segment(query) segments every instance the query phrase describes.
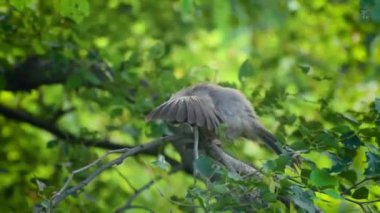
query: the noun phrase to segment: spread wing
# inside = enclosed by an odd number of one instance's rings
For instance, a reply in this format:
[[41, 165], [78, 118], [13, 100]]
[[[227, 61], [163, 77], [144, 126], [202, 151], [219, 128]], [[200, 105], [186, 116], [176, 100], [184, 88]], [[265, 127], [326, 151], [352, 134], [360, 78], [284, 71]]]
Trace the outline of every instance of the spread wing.
[[223, 120], [218, 111], [212, 106], [205, 101], [202, 97], [196, 96], [181, 96], [169, 100], [156, 108], [150, 113], [145, 117], [148, 121], [160, 119], [170, 122], [183, 123], [187, 123], [201, 127], [205, 127], [211, 131], [216, 129], [223, 121]]

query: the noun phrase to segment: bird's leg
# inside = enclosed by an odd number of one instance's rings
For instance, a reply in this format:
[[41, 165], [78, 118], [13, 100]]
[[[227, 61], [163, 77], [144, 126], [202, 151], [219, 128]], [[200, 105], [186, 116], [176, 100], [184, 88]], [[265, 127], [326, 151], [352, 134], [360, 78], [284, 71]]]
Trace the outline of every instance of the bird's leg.
[[194, 130], [193, 128], [194, 132], [194, 160], [197, 160], [199, 157], [199, 149], [198, 151], [199, 145], [199, 130], [197, 126], [194, 126]]
[[196, 161], [199, 157], [199, 149], [198, 151], [199, 145], [199, 130], [197, 126], [195, 126], [193, 127], [194, 139], [194, 155], [193, 168], [194, 184], [195, 186], [196, 182], [197, 170], [195, 162], [196, 162]]
[[207, 140], [208, 141], [209, 141], [214, 144], [215, 144], [219, 147], [222, 147], [222, 142], [221, 144], [220, 140], [217, 139], [217, 136], [215, 132], [207, 132], [206, 136]]

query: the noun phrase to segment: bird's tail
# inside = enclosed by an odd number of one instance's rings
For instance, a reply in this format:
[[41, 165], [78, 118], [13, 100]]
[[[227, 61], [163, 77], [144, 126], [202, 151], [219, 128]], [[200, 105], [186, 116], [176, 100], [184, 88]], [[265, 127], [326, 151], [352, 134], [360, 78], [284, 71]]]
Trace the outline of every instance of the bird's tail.
[[283, 153], [283, 149], [279, 146], [278, 141], [275, 137], [275, 136], [265, 129], [263, 128], [262, 128], [258, 131], [258, 135], [260, 139], [272, 149], [275, 153], [279, 155]]
[[277, 140], [275, 136], [268, 131], [260, 124], [256, 122], [254, 122], [253, 129], [252, 129], [248, 132], [247, 133], [247, 137], [254, 140], [258, 138], [261, 140], [268, 146], [277, 154], [279, 155], [283, 153], [284, 151], [280, 145], [278, 140]]

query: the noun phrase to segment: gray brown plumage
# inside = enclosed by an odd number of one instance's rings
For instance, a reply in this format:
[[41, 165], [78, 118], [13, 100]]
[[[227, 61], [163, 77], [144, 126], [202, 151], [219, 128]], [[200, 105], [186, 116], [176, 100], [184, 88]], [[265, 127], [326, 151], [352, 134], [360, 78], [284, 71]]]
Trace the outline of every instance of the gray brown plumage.
[[148, 121], [152, 120], [161, 119], [169, 122], [180, 123], [188, 123], [208, 130], [213, 132], [219, 127], [221, 123], [225, 123], [227, 128], [225, 134], [227, 138], [233, 139], [241, 136], [252, 140], [261, 139], [278, 154], [282, 154], [282, 148], [278, 146], [276, 138], [261, 125], [253, 108], [250, 103], [240, 91], [234, 89], [211, 84], [200, 84], [183, 89], [173, 95], [170, 99], [159, 106], [150, 113], [146, 118]]
[[219, 125], [224, 121], [217, 110], [213, 107], [208, 107], [208, 106], [204, 99], [196, 96], [183, 96], [181, 97], [172, 98], [159, 106], [146, 117], [147, 120], [153, 120], [160, 119], [171, 122], [180, 123], [187, 123], [201, 127], [205, 127], [211, 131], [216, 130]]

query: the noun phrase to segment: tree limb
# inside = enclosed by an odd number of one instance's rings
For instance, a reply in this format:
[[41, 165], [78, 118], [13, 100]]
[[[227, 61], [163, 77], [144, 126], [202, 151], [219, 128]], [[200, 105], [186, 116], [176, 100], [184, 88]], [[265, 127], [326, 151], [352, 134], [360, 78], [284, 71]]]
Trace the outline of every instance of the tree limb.
[[[0, 114], [7, 118], [11, 120], [28, 123], [33, 126], [46, 131], [50, 133], [56, 137], [63, 140], [68, 143], [75, 145], [80, 145], [78, 144], [84, 145], [88, 147], [94, 147], [101, 148], [109, 150], [112, 150], [128, 148], [132, 149], [134, 146], [123, 145], [112, 142], [108, 140], [89, 140], [75, 135], [69, 132], [63, 130], [59, 128], [53, 123], [39, 118], [27, 112], [23, 111], [18, 111], [5, 106], [0, 103]], [[150, 149], [146, 149], [138, 154], [157, 155], [159, 152], [159, 148], [158, 150], [156, 146]], [[165, 158], [170, 165], [174, 167], [182, 164], [178, 162], [178, 161], [164, 154]]]
[[[107, 169], [115, 165], [121, 164], [126, 158], [130, 156], [135, 155], [141, 152], [161, 145], [165, 142], [172, 140], [176, 140], [179, 136], [168, 136], [150, 142], [145, 144], [140, 145], [131, 149], [127, 149], [122, 155], [115, 159], [107, 163], [102, 165], [85, 179], [75, 186], [66, 190], [65, 187], [69, 184], [65, 182], [65, 186], [56, 194], [52, 198], [50, 202], [50, 207], [52, 208], [56, 206], [57, 204], [68, 196], [75, 193], [84, 187], [94, 179], [102, 172]], [[94, 164], [94, 162], [76, 171], [80, 172], [99, 162], [99, 158]], [[106, 157], [101, 157], [100, 160], [104, 159]], [[104, 155], [107, 156], [108, 154]]]

